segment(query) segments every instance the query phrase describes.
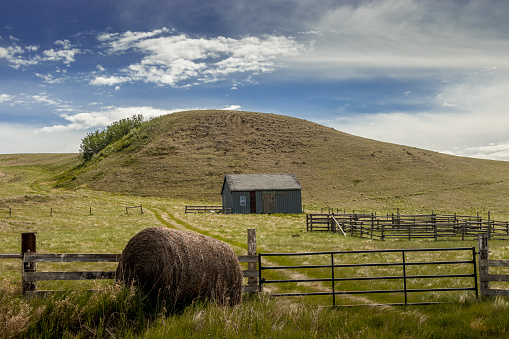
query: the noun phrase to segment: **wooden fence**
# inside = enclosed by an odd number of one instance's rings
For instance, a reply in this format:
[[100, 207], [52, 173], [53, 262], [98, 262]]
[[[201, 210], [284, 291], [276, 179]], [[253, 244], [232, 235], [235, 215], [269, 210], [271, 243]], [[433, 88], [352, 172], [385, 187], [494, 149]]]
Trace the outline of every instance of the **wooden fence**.
[[[55, 291], [49, 290], [37, 290], [37, 281], [84, 280], [115, 279], [115, 271], [78, 271], [56, 272], [43, 272], [37, 271], [37, 263], [94, 263], [119, 262], [121, 254], [97, 254], [53, 253], [49, 254], [41, 253], [37, 253], [36, 244], [36, 233], [22, 233], [21, 238], [22, 250], [22, 254], [0, 254], [0, 259], [22, 259], [22, 289], [24, 294], [46, 294]], [[256, 229], [248, 229], [248, 254], [238, 256], [239, 263], [247, 263], [248, 269], [242, 271], [243, 277], [248, 278], [248, 284], [243, 286], [243, 292], [259, 292], [258, 278], [259, 274], [258, 268], [258, 257], [256, 253]]]
[[231, 214], [231, 208], [224, 208], [224, 210], [222, 206], [185, 206], [185, 213], [216, 213]]
[[509, 282], [509, 274], [489, 274], [490, 267], [503, 268], [509, 268], [509, 260], [497, 260], [489, 259], [489, 253], [488, 238], [487, 234], [479, 234], [479, 265], [480, 287], [481, 296], [495, 296], [500, 295], [505, 296], [509, 296], [509, 289], [490, 288], [490, 282]]
[[[22, 259], [22, 285], [23, 293], [30, 295], [54, 292], [37, 290], [37, 281], [77, 280], [115, 279], [115, 271], [90, 271], [56, 272], [45, 272], [37, 271], [37, 263], [91, 263], [118, 262], [121, 254], [76, 254], [68, 253], [52, 254], [36, 253], [36, 233], [22, 233], [21, 242], [22, 254], [0, 254], [0, 259]], [[509, 274], [493, 274], [489, 273], [490, 268], [509, 268], [509, 260], [489, 260], [488, 233], [478, 234], [479, 252], [479, 287], [481, 296], [494, 296], [498, 295], [509, 296], [509, 289], [490, 288], [490, 282], [509, 282]], [[257, 254], [255, 229], [248, 229], [248, 255], [238, 255], [239, 262], [247, 264], [247, 270], [242, 271], [243, 277], [248, 279], [247, 285], [243, 285], [243, 292], [257, 292], [261, 291], [260, 284], [261, 270], [269, 268], [258, 266], [261, 262], [261, 256]], [[266, 256], [282, 255], [280, 254], [262, 254]], [[291, 255], [306, 255], [305, 252]], [[342, 266], [334, 263], [332, 267]], [[410, 251], [419, 251], [417, 248]], [[394, 252], [403, 250], [390, 250]], [[475, 258], [473, 262], [475, 268]]]
[[317, 231], [340, 232], [354, 236], [366, 237], [383, 240], [388, 239], [432, 239], [447, 238], [476, 239], [479, 234], [487, 234], [488, 239], [509, 239], [509, 222], [505, 222], [492, 220], [488, 211], [488, 218], [477, 216], [431, 214], [427, 215], [411, 215], [389, 214], [385, 215], [367, 214], [306, 214], [306, 231]]
[[[141, 205], [137, 206], [126, 206], [125, 209], [125, 213], [128, 214], [130, 210], [134, 209], [140, 213], [138, 214], [143, 214], [143, 207], [144, 206]], [[17, 209], [15, 210], [11, 207], [9, 207], [8, 211], [6, 211], [0, 210], [0, 213], [4, 213], [8, 214], [9, 218], [13, 216], [14, 212], [18, 212], [22, 213], [24, 209]], [[57, 211], [59, 210], [52, 207], [50, 207], [49, 212], [49, 216], [53, 216], [57, 214], [63, 214], [66, 212], [64, 211]], [[86, 208], [87, 211], [90, 216], [94, 215], [93, 210], [91, 206]]]

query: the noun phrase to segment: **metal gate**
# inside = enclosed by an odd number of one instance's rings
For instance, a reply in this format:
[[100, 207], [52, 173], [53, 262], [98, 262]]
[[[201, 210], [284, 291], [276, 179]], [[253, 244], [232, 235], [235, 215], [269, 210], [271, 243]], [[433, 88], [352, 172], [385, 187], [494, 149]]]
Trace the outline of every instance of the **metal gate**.
[[[447, 248], [341, 251], [300, 253], [259, 253], [259, 280], [261, 290], [265, 284], [295, 284], [309, 283], [320, 284], [320, 291], [295, 291], [284, 293], [274, 293], [273, 296], [309, 296], [332, 295], [332, 304], [336, 307], [336, 296], [341, 295], [378, 294], [385, 294], [390, 293], [405, 297], [403, 302], [389, 302], [372, 303], [378, 305], [425, 305], [439, 303], [425, 300], [414, 302], [409, 301], [410, 295], [420, 292], [430, 292], [473, 291], [478, 298], [476, 256], [475, 247]], [[368, 262], [340, 263], [342, 256], [350, 256], [355, 255], [365, 257], [373, 256], [375, 257], [391, 253], [392, 261], [378, 262]], [[410, 257], [425, 256], [433, 252], [438, 252], [439, 258], [449, 255], [463, 257], [459, 260], [444, 260], [416, 261]], [[264, 264], [263, 259], [271, 257], [273, 261], [284, 262], [296, 261], [301, 264], [275, 266], [271, 264]], [[285, 275], [289, 273], [304, 275], [294, 279], [280, 279], [273, 277], [278, 270]], [[356, 286], [364, 281], [364, 286], [358, 290], [343, 290], [340, 284], [345, 283]], [[380, 271], [374, 275], [360, 274], [353, 276], [348, 275], [352, 273], [358, 273], [369, 268], [376, 268]], [[378, 282], [384, 282], [385, 287], [374, 289], [368, 287], [382, 285]], [[321, 262], [315, 258], [322, 256]], [[396, 281], [401, 283], [387, 283], [391, 281]], [[392, 274], [383, 275], [384, 271]], [[431, 272], [440, 274], [428, 274]]]

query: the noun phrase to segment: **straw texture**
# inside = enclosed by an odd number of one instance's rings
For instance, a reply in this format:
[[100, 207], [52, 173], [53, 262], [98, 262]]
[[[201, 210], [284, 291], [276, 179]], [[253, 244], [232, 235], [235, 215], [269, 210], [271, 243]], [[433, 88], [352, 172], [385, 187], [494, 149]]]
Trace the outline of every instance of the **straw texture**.
[[240, 302], [242, 287], [242, 274], [237, 257], [229, 245], [216, 239], [200, 234], [159, 227], [152, 227], [141, 231], [130, 240], [122, 253], [116, 274], [117, 281], [138, 287], [152, 298], [163, 301], [170, 307], [184, 306], [196, 300], [212, 300], [225, 304], [233, 305]]

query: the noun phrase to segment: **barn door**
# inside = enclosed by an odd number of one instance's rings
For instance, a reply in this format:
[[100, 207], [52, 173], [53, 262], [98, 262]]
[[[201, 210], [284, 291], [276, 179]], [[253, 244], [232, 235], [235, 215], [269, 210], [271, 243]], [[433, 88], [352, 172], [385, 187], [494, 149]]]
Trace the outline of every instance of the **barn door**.
[[250, 194], [250, 213], [252, 214], [256, 214], [256, 193], [255, 191], [251, 191]]
[[273, 193], [266, 193], [262, 194], [262, 213], [274, 213], [276, 212], [275, 203], [275, 194]]

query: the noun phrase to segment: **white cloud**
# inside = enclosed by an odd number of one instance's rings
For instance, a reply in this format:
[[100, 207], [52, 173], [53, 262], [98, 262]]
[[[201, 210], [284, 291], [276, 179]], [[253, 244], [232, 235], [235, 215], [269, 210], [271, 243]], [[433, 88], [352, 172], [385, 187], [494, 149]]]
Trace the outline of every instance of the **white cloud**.
[[147, 119], [161, 115], [173, 113], [181, 110], [172, 110], [160, 109], [148, 106], [128, 107], [120, 107], [113, 106], [109, 107], [105, 107], [102, 111], [84, 112], [71, 115], [69, 114], [61, 114], [61, 117], [69, 121], [69, 125], [56, 125], [49, 127], [43, 127], [38, 131], [46, 133], [79, 130], [85, 130], [95, 128], [102, 128], [107, 126], [114, 122], [125, 118], [129, 118], [134, 115], [141, 114]]
[[35, 153], [77, 153], [83, 136], [83, 131], [76, 132], [68, 131], [63, 133], [53, 134], [45, 134], [37, 133], [38, 127], [24, 124], [10, 124], [2, 123], [0, 126], [0, 154]]
[[221, 109], [228, 110], [240, 110], [241, 108], [241, 106], [239, 105], [228, 105], [230, 106], [226, 106]]
[[54, 75], [49, 73], [44, 75], [36, 72], [35, 74], [38, 78], [42, 79], [45, 83], [52, 84], [57, 84], [62, 83], [68, 78], [66, 77], [59, 76], [57, 77]]
[[120, 74], [108, 76], [98, 75], [89, 83], [93, 85], [107, 85], [111, 86], [130, 81], [138, 81], [177, 87], [217, 81], [235, 73], [249, 73], [249, 75], [267, 72], [271, 72], [280, 66], [278, 59], [284, 56], [297, 54], [304, 51], [305, 47], [291, 38], [280, 36], [246, 37], [237, 39], [223, 37], [207, 38], [192, 38], [184, 34], [167, 36], [173, 32], [164, 28], [148, 32], [127, 32], [123, 34], [102, 34], [98, 38], [110, 54], [132, 50], [143, 55], [139, 62], [128, 65], [120, 70]]
[[113, 76], [99, 76], [90, 81], [91, 86], [92, 85], [99, 85], [97, 86], [106, 85], [111, 86], [119, 84], [130, 81], [130, 78], [125, 77]]
[[348, 3], [326, 13], [313, 27], [313, 31], [319, 31], [323, 35], [314, 37], [314, 48], [312, 52], [298, 55], [293, 59], [295, 69], [306, 76], [332, 77], [341, 79], [383, 76], [402, 77], [425, 75], [435, 77], [437, 73], [429, 74], [423, 73], [416, 75], [416, 69], [425, 71], [473, 69], [488, 66], [498, 66], [509, 67], [509, 41], [506, 34], [508, 27], [509, 6], [504, 2], [486, 2], [472, 1], [459, 3], [452, 1], [381, 0]]
[[61, 62], [65, 65], [68, 66], [75, 61], [75, 56], [82, 52], [80, 49], [73, 47], [69, 40], [58, 40], [54, 43], [62, 48], [56, 49], [50, 49], [44, 50], [37, 54], [39, 47], [34, 45], [20, 46], [15, 41], [12, 45], [5, 47], [0, 47], [0, 58], [6, 59], [10, 67], [15, 69], [26, 68], [38, 65], [42, 63], [52, 62], [56, 63]]
[[456, 149], [447, 153], [456, 155], [472, 157], [477, 158], [497, 160], [509, 161], [509, 140], [504, 142], [496, 143], [491, 143], [485, 146], [469, 147], [462, 149]]
[[71, 102], [66, 101], [59, 99], [54, 98], [50, 95], [44, 92], [33, 94], [21, 93], [16, 95], [0, 94], [0, 103], [6, 103], [11, 106], [19, 106], [25, 108], [32, 109], [36, 107], [36, 105], [41, 105], [53, 107], [58, 110], [69, 110], [72, 108], [70, 106]]
[[0, 104], [3, 103], [5, 103], [12, 100], [14, 97], [12, 95], [4, 94], [0, 94]]
[[343, 116], [333, 121], [328, 121], [323, 123], [345, 132], [377, 140], [413, 146], [458, 155], [501, 160], [509, 160], [506, 149], [508, 137], [507, 128], [509, 124], [509, 116], [506, 111], [509, 106], [509, 98], [506, 94], [509, 90], [509, 71], [498, 71], [489, 75], [483, 72], [476, 73], [462, 82], [454, 83], [448, 83], [430, 104], [430, 110], [413, 113], [395, 111], [381, 112], [370, 114], [358, 114], [350, 116]]
[[150, 32], [134, 32], [128, 31], [122, 34], [118, 33], [105, 33], [101, 34], [96, 38], [100, 41], [103, 42], [104, 46], [108, 48], [108, 52], [111, 53], [121, 52], [131, 48], [136, 47], [136, 43], [141, 40], [143, 40], [165, 33], [173, 31], [164, 27], [163, 28], [154, 30]]

